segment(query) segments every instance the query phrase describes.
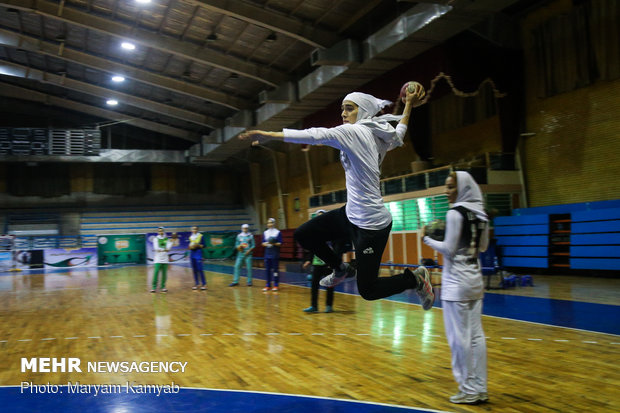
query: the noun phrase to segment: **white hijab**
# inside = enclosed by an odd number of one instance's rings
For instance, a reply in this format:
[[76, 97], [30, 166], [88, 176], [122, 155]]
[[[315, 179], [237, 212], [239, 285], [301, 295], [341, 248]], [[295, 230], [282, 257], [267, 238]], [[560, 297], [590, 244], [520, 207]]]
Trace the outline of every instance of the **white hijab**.
[[396, 135], [395, 128], [388, 122], [401, 120], [403, 115], [396, 115], [388, 114], [380, 116], [375, 116], [380, 110], [392, 104], [392, 101], [379, 99], [369, 94], [358, 92], [352, 92], [345, 96], [343, 101], [350, 101], [354, 103], [358, 106], [358, 115], [355, 123], [364, 125], [368, 127], [372, 130], [374, 135], [385, 141], [393, 139]]
[[484, 209], [483, 197], [479, 186], [468, 172], [462, 171], [456, 171], [457, 191], [457, 197], [456, 201], [453, 205], [453, 207], [462, 206], [473, 212], [477, 218], [488, 223], [489, 219], [488, 216]]

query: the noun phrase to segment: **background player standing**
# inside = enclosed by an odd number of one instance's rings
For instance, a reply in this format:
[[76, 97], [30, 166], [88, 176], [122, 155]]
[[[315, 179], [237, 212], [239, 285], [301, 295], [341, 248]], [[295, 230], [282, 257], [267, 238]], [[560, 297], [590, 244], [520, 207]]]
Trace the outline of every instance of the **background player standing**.
[[237, 251], [237, 255], [234, 268], [234, 276], [233, 281], [229, 286], [233, 287], [238, 285], [244, 260], [247, 268], [247, 286], [252, 286], [252, 252], [255, 247], [255, 243], [253, 234], [249, 232], [249, 224], [244, 224], [241, 226], [242, 232], [237, 235], [235, 244], [235, 248]]
[[189, 244], [190, 254], [190, 258], [195, 284], [192, 289], [195, 290], [199, 288], [199, 284], [201, 290], [206, 290], [206, 281], [203, 269], [202, 259], [203, 261], [203, 253], [202, 251], [204, 247], [203, 240], [203, 235], [199, 232], [197, 226], [191, 227], [192, 233], [189, 238], [190, 242]]
[[168, 253], [174, 244], [166, 235], [163, 227], [158, 227], [157, 231], [158, 235], [153, 238], [154, 262], [154, 270], [151, 293], [155, 293], [157, 288], [159, 274], [161, 271], [161, 284], [160, 291], [165, 294], [168, 290], [166, 288], [167, 270], [170, 258], [169, 258]]
[[482, 326], [481, 314], [484, 289], [479, 254], [487, 249], [489, 241], [488, 216], [484, 209], [482, 192], [470, 173], [458, 171], [450, 174], [446, 180], [446, 194], [453, 207], [447, 212], [445, 237], [443, 241], [432, 239], [425, 229], [424, 243], [444, 255], [441, 296], [446, 334], [451, 350], [453, 375], [459, 386], [459, 393], [450, 397], [450, 403], [471, 404], [488, 401], [486, 340]]
[[[280, 247], [282, 243], [282, 236], [280, 231], [275, 226], [276, 220], [273, 218], [269, 218], [267, 222], [267, 230], [264, 231], [262, 244], [265, 248], [264, 256], [264, 260], [267, 282], [266, 286], [262, 291], [279, 291], [279, 276], [278, 272]], [[271, 286], [273, 278], [273, 289]]]

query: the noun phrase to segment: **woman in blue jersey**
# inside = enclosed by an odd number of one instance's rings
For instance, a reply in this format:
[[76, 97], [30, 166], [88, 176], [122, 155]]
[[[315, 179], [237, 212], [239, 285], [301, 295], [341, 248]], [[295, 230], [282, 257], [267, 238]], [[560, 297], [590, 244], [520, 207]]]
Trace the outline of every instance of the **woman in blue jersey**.
[[203, 235], [198, 230], [198, 226], [194, 226], [190, 229], [192, 233], [189, 238], [189, 242], [190, 258], [195, 284], [191, 289], [195, 290], [199, 289], [204, 290], [208, 289], [203, 269], [203, 247], [204, 249]]
[[[332, 128], [311, 128], [303, 130], [284, 129], [281, 133], [255, 130], [242, 133], [238, 138], [263, 140], [278, 139], [293, 143], [330, 146], [340, 150], [340, 159], [345, 172], [347, 195], [347, 202], [345, 206], [318, 216], [300, 226], [295, 233], [296, 240], [305, 248], [320, 258], [335, 271], [321, 280], [321, 286], [332, 287], [348, 278], [352, 279], [357, 276], [358, 289], [363, 299], [374, 300], [387, 297], [414, 288], [420, 297], [423, 308], [427, 310], [432, 307], [434, 296], [428, 272], [423, 266], [412, 272], [407, 268], [404, 273], [388, 277], [379, 277], [380, 261], [388, 239], [392, 224], [392, 216], [383, 203], [380, 188], [380, 165], [388, 151], [402, 145], [412, 107], [425, 95], [421, 85], [412, 92], [407, 91], [404, 110], [401, 116], [390, 115], [376, 116], [389, 102], [364, 93], [354, 92], [347, 95], [342, 102], [342, 125]], [[356, 252], [357, 271], [330, 248], [328, 242], [344, 238], [351, 239]], [[388, 121], [400, 121], [395, 129]]]
[[[269, 218], [267, 222], [267, 228], [263, 233], [262, 245], [264, 248], [264, 263], [266, 274], [266, 286], [262, 291], [279, 291], [279, 251], [283, 241], [281, 232], [275, 227], [276, 221], [274, 218]], [[273, 288], [272, 285], [272, 279], [273, 281]]]

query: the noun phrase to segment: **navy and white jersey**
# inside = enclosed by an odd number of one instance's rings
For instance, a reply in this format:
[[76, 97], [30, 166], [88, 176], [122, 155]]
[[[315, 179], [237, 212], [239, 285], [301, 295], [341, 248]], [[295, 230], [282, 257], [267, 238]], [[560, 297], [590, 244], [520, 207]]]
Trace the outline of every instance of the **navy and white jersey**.
[[[268, 243], [271, 238], [275, 239], [277, 243], [282, 243], [282, 237], [281, 232], [275, 228], [271, 228], [264, 231], [263, 236], [263, 242]], [[280, 247], [274, 245], [265, 247], [264, 256], [266, 258], [279, 258], [279, 253]]]

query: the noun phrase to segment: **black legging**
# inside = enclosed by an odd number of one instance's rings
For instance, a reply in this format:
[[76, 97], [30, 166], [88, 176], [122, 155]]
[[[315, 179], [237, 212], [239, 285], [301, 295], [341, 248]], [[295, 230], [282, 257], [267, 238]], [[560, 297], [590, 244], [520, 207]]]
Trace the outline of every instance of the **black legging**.
[[[314, 265], [312, 273], [311, 296], [311, 306], [318, 308], [318, 304], [319, 284], [320, 279], [331, 273], [331, 269], [325, 265]], [[333, 306], [334, 292], [334, 288], [326, 288], [326, 306]]]
[[379, 277], [379, 272], [381, 260], [391, 229], [391, 222], [386, 228], [379, 230], [368, 230], [359, 228], [350, 222], [346, 216], [345, 205], [341, 208], [324, 213], [301, 225], [295, 232], [295, 238], [300, 245], [319, 257], [328, 265], [333, 268], [338, 268], [342, 262], [341, 254], [337, 254], [328, 246], [326, 242], [344, 239], [350, 239], [355, 247], [357, 266], [357, 284], [360, 295], [367, 300], [374, 300], [387, 297], [415, 287], [415, 279], [407, 277], [403, 274], [399, 274], [389, 277]]

